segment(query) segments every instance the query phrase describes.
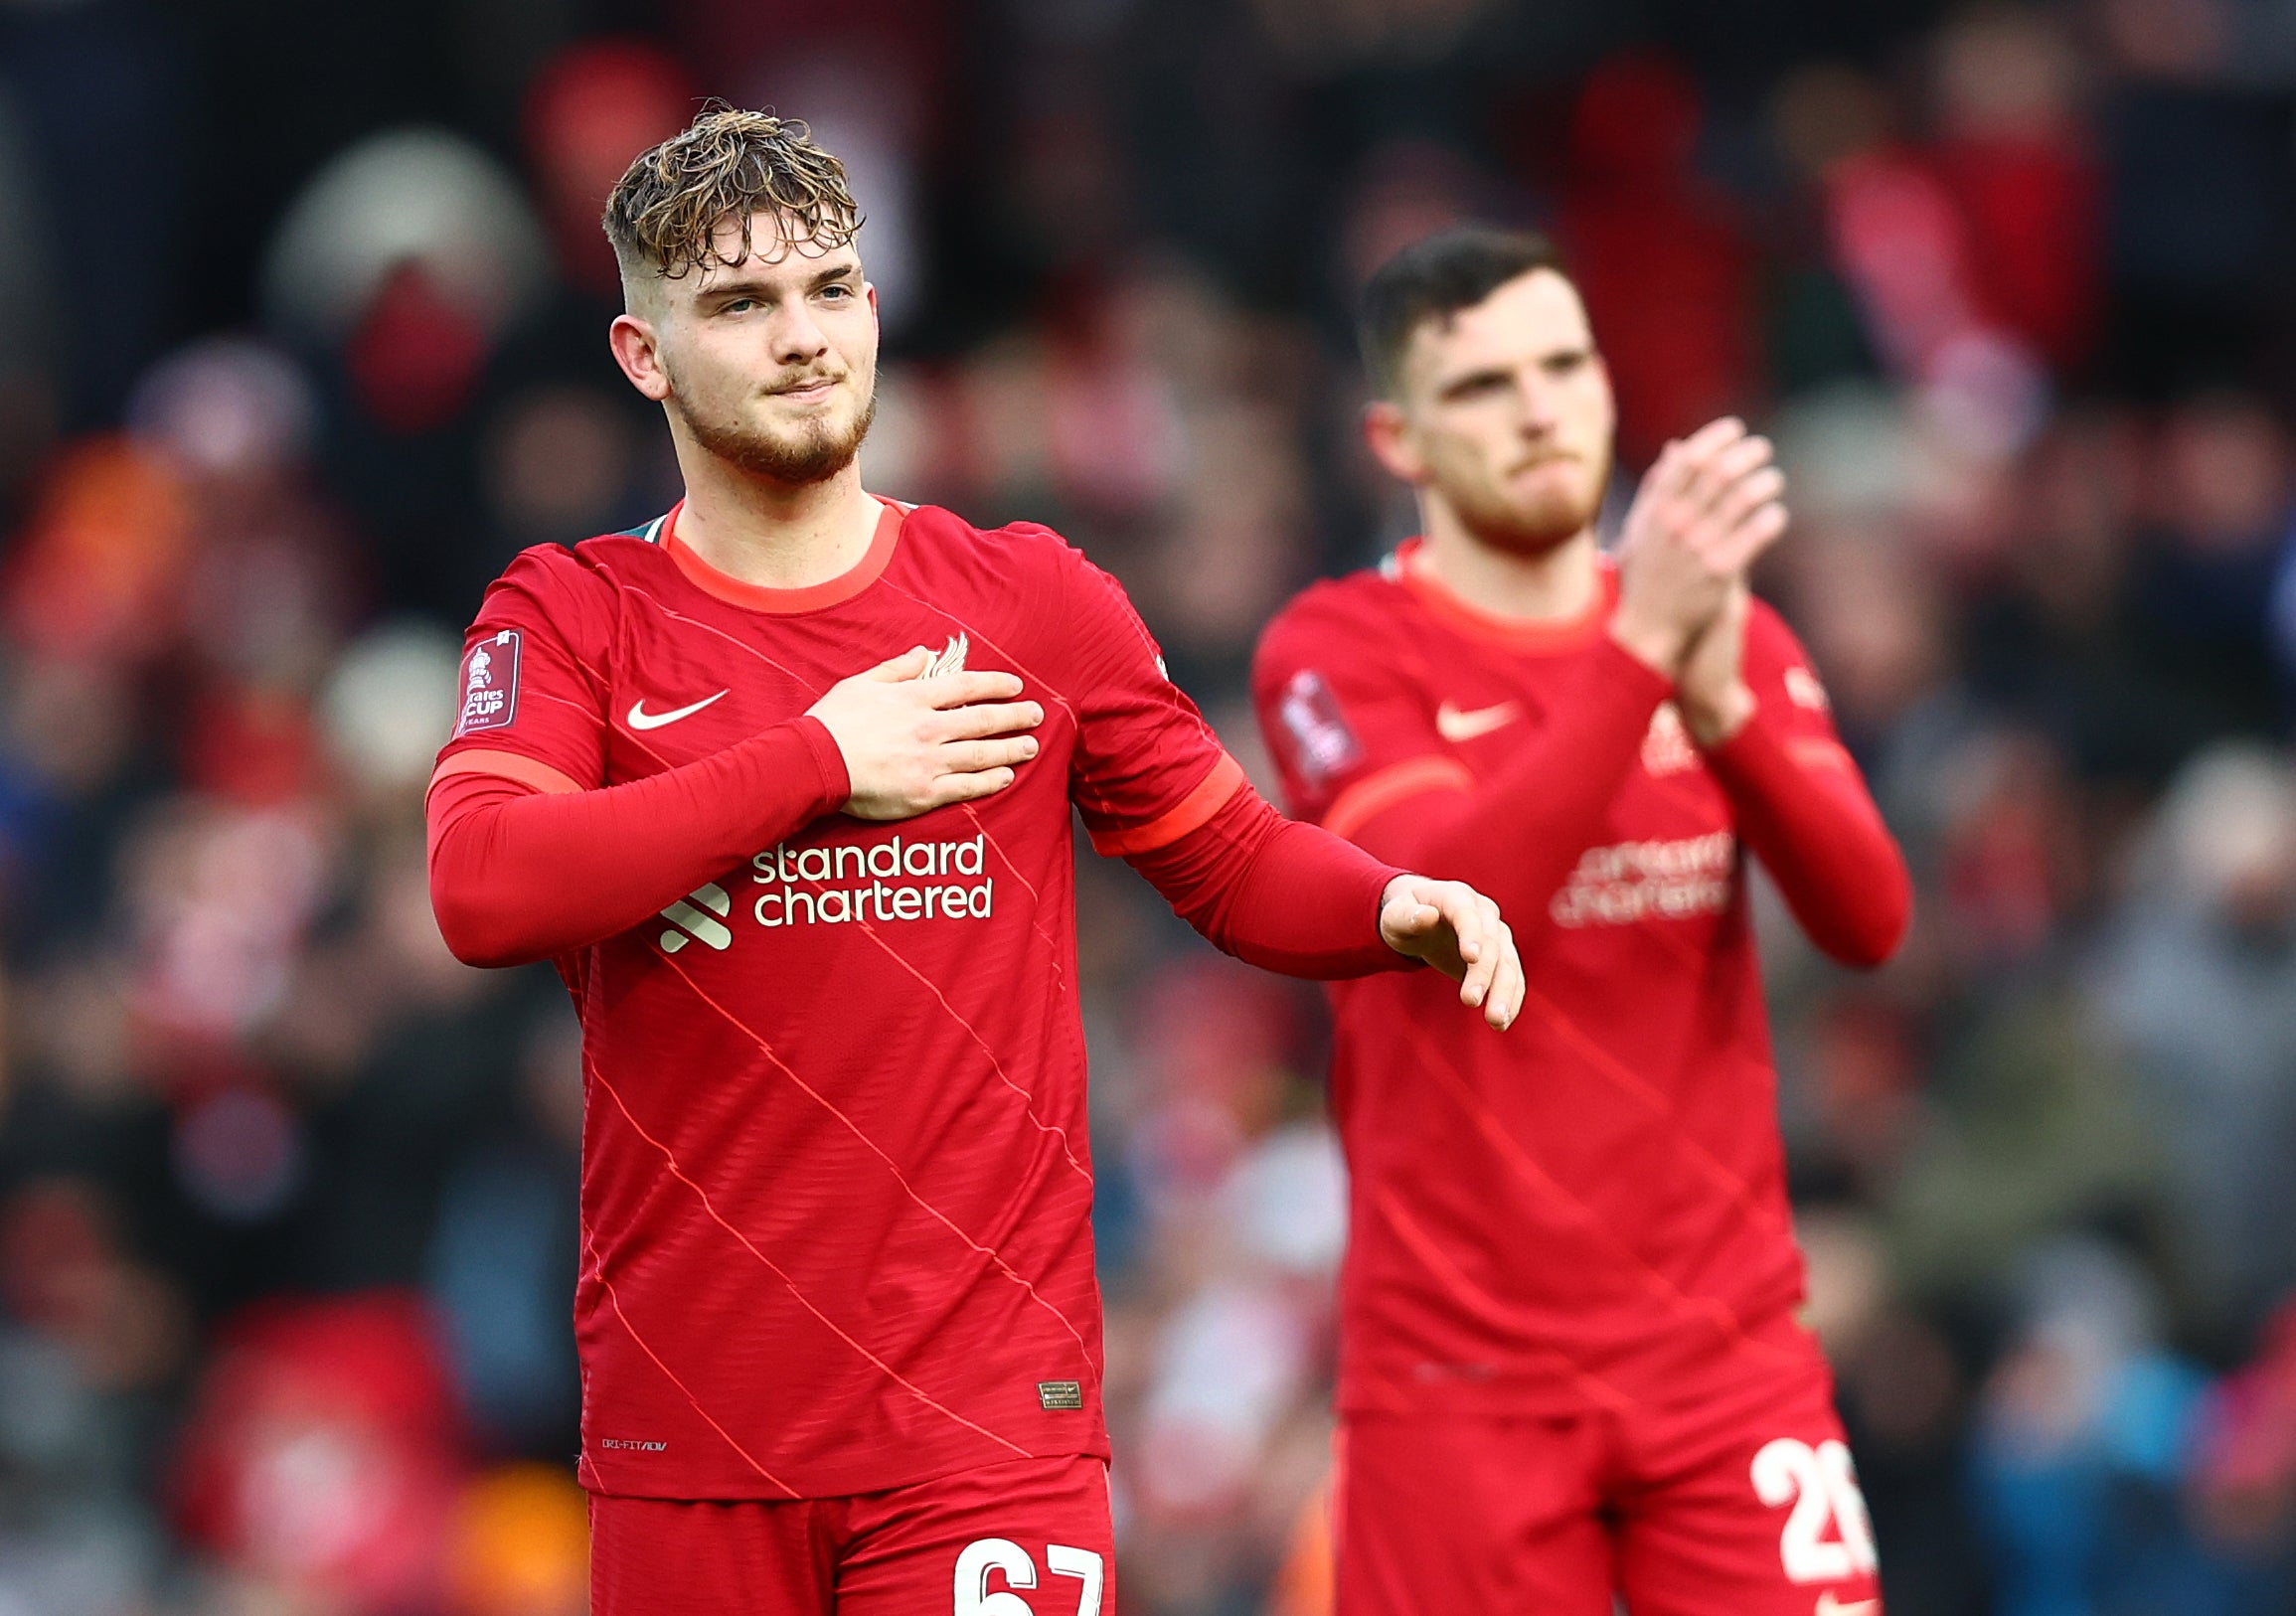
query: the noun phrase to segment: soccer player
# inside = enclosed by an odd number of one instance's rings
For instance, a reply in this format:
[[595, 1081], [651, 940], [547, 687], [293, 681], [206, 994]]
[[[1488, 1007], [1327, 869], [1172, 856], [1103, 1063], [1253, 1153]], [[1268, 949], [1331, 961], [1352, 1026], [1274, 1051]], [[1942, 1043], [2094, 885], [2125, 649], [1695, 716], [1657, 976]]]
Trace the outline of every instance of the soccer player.
[[872, 414], [879, 325], [842, 167], [795, 122], [719, 109], [633, 163], [606, 209], [627, 299], [609, 342], [631, 384], [665, 407], [687, 495], [637, 531], [524, 552], [489, 591], [466, 641], [461, 712], [428, 794], [433, 904], [448, 944], [474, 964], [554, 960], [581, 1014], [587, 1090], [576, 1322], [584, 1388], [580, 1475], [591, 1495], [597, 1616], [941, 1611], [1092, 1613], [1107, 1595], [1110, 1528], [1072, 896], [1071, 803], [1101, 852], [1125, 857], [1219, 946], [1268, 967], [1311, 977], [1433, 963], [1493, 1027], [1519, 1008], [1520, 971], [1497, 909], [1465, 887], [1407, 876], [1265, 805], [1175, 686], [1117, 585], [1048, 531], [1025, 524], [993, 532], [865, 493], [856, 456]]
[[1578, 295], [1543, 240], [1464, 227], [1405, 248], [1369, 283], [1362, 338], [1378, 396], [1365, 417], [1370, 447], [1417, 496], [1423, 532], [1380, 568], [1311, 587], [1268, 627], [1254, 666], [1254, 698], [1294, 811], [1389, 861], [1474, 883], [1513, 916], [1528, 982], [1521, 1026], [1505, 1043], [1461, 1039], [1420, 984], [1398, 976], [1338, 985], [1331, 1101], [1351, 1166], [1351, 1241], [1343, 1276], [1334, 1520], [1340, 1616], [1481, 1611], [1609, 1616], [1619, 1595], [1634, 1616], [1876, 1616], [1875, 1549], [1818, 1348], [1795, 1317], [1804, 1282], [1784, 1192], [1768, 1033], [1747, 912], [1744, 854], [1760, 858], [1803, 927], [1832, 956], [1866, 966], [1890, 954], [1908, 918], [1908, 881], [1899, 854], [1830, 724], [1824, 691], [1784, 623], [1745, 590], [1745, 567], [1786, 523], [1768, 443], [1724, 419], [1665, 448], [1626, 515], [1615, 564], [1596, 543], [1614, 424], [1612, 392]]

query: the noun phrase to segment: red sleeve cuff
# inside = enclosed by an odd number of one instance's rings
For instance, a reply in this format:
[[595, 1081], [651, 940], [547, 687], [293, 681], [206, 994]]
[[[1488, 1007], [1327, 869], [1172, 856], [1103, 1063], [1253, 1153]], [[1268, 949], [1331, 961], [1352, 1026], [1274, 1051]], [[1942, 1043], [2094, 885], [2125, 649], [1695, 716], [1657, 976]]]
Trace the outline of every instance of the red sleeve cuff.
[[835, 738], [819, 719], [808, 714], [791, 721], [819, 772], [821, 812], [840, 812], [852, 795], [850, 772]]
[[1101, 829], [1087, 826], [1095, 851], [1105, 857], [1134, 857], [1170, 846], [1209, 823], [1247, 782], [1243, 770], [1233, 757], [1223, 751], [1207, 774], [1178, 804], [1148, 823], [1131, 827]]
[[1828, 737], [1796, 734], [1792, 724], [1767, 704], [1757, 704], [1752, 715], [1729, 739], [1703, 751], [1710, 770], [1726, 786], [1733, 780], [1751, 785], [1795, 779], [1803, 769], [1833, 767], [1856, 777], [1855, 763], [1841, 743]]

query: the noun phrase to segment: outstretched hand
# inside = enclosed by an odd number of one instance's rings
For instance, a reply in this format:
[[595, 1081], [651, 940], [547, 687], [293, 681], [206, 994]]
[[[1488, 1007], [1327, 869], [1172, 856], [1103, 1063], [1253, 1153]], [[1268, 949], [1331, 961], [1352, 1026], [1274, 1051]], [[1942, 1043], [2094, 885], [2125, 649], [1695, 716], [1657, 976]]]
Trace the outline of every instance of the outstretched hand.
[[1383, 894], [1381, 937], [1400, 955], [1420, 959], [1460, 983], [1461, 1003], [1480, 1008], [1488, 1025], [1503, 1031], [1514, 1023], [1525, 998], [1525, 977], [1512, 935], [1495, 902], [1464, 884], [1403, 875], [1391, 882]]

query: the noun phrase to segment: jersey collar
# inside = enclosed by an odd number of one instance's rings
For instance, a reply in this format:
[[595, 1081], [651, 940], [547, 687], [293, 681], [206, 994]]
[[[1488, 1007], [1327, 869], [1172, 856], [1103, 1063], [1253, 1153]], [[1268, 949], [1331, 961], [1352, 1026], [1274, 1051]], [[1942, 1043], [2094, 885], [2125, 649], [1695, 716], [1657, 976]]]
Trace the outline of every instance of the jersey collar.
[[1618, 588], [1615, 566], [1606, 556], [1598, 561], [1598, 588], [1584, 610], [1567, 619], [1530, 619], [1493, 612], [1459, 595], [1430, 571], [1423, 559], [1424, 538], [1414, 536], [1397, 548], [1391, 576], [1434, 616], [1457, 631], [1519, 651], [1558, 653], [1583, 648], [1599, 637], [1615, 606]]
[[879, 497], [883, 509], [867, 553], [851, 569], [820, 583], [796, 588], [778, 588], [747, 582], [716, 568], [680, 540], [675, 529], [685, 501], [678, 502], [647, 537], [660, 544], [689, 581], [717, 598], [745, 609], [778, 614], [802, 613], [837, 605], [858, 595], [884, 573], [895, 552], [905, 509], [897, 502]]

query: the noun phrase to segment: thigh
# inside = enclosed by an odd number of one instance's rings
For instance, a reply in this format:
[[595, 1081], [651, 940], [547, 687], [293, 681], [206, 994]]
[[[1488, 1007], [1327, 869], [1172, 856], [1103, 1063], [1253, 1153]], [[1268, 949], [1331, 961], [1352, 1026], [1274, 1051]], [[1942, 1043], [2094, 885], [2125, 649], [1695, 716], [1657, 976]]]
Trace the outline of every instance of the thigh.
[[833, 1616], [833, 1551], [821, 1525], [822, 1504], [811, 1501], [671, 1501], [593, 1496], [590, 1502], [592, 1616]]
[[1014, 1461], [852, 1500], [836, 1572], [835, 1610], [838, 1616], [1097, 1616], [1114, 1609], [1112, 1525], [1106, 1461], [1093, 1456]]
[[1348, 1420], [1341, 1429], [1334, 1481], [1335, 1616], [1612, 1616], [1609, 1539], [1597, 1509], [1604, 1436], [1592, 1418], [1464, 1420], [1378, 1416]]
[[1647, 1411], [1631, 1420], [1626, 1441], [1628, 1484], [1618, 1497], [1620, 1587], [1630, 1616], [1882, 1616], [1872, 1531], [1833, 1399], [1832, 1375], [1813, 1349], [1807, 1368], [1684, 1407]]

